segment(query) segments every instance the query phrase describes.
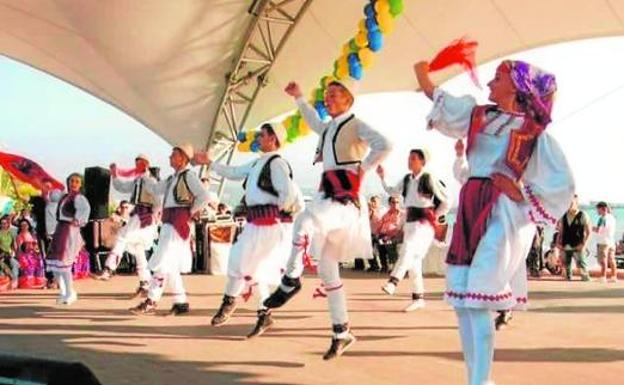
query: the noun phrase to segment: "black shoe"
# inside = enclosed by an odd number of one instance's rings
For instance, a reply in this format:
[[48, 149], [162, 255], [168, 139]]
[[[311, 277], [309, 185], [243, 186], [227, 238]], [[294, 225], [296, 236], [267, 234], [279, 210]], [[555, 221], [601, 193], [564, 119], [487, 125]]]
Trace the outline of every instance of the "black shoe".
[[154, 314], [156, 311], [156, 302], [152, 301], [151, 299], [147, 298], [146, 300], [142, 302], [138, 305], [129, 309], [132, 313], [137, 314], [143, 315], [146, 314]]
[[211, 321], [211, 325], [217, 327], [222, 325], [226, 323], [234, 312], [236, 307], [235, 297], [225, 295], [221, 305], [217, 312]]
[[323, 359], [326, 360], [330, 360], [340, 356], [349, 348], [355, 343], [356, 339], [354, 335], [350, 333], [344, 338], [340, 338], [333, 337], [332, 340], [331, 345], [328, 351], [324, 354]]
[[190, 312], [190, 308], [188, 303], [174, 303], [168, 314], [171, 315], [177, 316], [189, 313]]
[[302, 286], [299, 278], [290, 278], [285, 275], [282, 278], [282, 285], [292, 288], [289, 292], [284, 291], [281, 287], [281, 285], [264, 301], [263, 305], [270, 309], [274, 308], [278, 308], [282, 306], [293, 297], [300, 291]]
[[134, 299], [139, 297], [143, 298], [147, 298], [148, 294], [148, 289], [142, 285], [140, 285], [132, 295], [131, 293], [130, 299]]
[[257, 322], [254, 328], [251, 333], [246, 336], [249, 339], [262, 335], [267, 329], [271, 327], [274, 323], [269, 310], [258, 310], [258, 317]]
[[511, 309], [506, 311], [499, 311], [499, 315], [495, 318], [495, 329], [497, 330], [501, 330], [507, 327], [509, 324], [512, 318], [512, 313]]

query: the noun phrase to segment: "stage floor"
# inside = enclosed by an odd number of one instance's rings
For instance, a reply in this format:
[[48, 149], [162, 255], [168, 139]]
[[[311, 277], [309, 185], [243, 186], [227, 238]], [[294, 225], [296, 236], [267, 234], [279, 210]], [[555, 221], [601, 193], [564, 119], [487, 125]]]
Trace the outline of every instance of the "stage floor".
[[[241, 304], [231, 322], [220, 328], [210, 327], [209, 321], [221, 301], [224, 277], [195, 275], [184, 277], [190, 295], [191, 313], [185, 317], [133, 316], [126, 309], [138, 302], [126, 299], [137, 283], [135, 277], [119, 276], [108, 282], [85, 280], [76, 283], [80, 299], [70, 307], [55, 306], [55, 291], [19, 291], [0, 294], [0, 351], [56, 359], [81, 361], [91, 368], [103, 384], [330, 384], [334, 385], [407, 384], [445, 385], [464, 384], [464, 369], [454, 313], [442, 300], [443, 278], [429, 278], [425, 281], [429, 294], [426, 308], [412, 313], [401, 312], [409, 297], [409, 284], [403, 281], [396, 296], [390, 297], [381, 292], [383, 275], [346, 272], [344, 282], [348, 293], [352, 328], [359, 341], [341, 358], [326, 363], [321, 356], [330, 344], [329, 319], [324, 298], [311, 299], [318, 282], [317, 278], [306, 278], [302, 292], [281, 311], [276, 311], [276, 325], [264, 335], [254, 340], [244, 340], [255, 321], [255, 298]], [[551, 385], [589, 384], [620, 385], [624, 378], [624, 284], [551, 280], [530, 281], [530, 311], [515, 314], [511, 327], [497, 333], [494, 375], [497, 384], [512, 385], [546, 384]], [[162, 312], [170, 307], [171, 297], [164, 297], [160, 304]]]

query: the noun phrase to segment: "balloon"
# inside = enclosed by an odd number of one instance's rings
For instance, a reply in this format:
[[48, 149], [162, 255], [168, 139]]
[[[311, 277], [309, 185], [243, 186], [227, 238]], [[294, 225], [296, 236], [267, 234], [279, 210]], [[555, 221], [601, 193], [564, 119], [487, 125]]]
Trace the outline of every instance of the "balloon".
[[334, 76], [328, 75], [322, 78], [320, 83], [322, 88], [327, 88], [328, 85], [332, 82], [336, 80], [336, 79]]
[[358, 64], [359, 64], [359, 60], [357, 54], [353, 53], [349, 55], [347, 61], [348, 59], [349, 66], [351, 66], [357, 63]]
[[373, 52], [377, 52], [378, 51], [382, 48], [383, 42], [383, 36], [381, 32], [377, 31], [371, 31], [373, 32], [369, 32], [368, 37], [369, 43], [369, 47]]
[[[324, 100], [324, 94], [325, 92], [323, 88], [317, 88], [315, 91], [315, 96], [314, 100]], [[294, 119], [293, 120], [294, 122]]]
[[293, 115], [292, 117], [291, 128], [298, 132], [299, 120], [300, 122], [301, 116], [299, 115]]
[[375, 3], [374, 8], [376, 12], [377, 15], [381, 14], [388, 13], [390, 9], [390, 6], [388, 0], [377, 0]]
[[367, 32], [366, 24], [366, 20], [364, 19], [363, 19], [359, 21], [358, 26], [358, 30], [362, 32]]
[[292, 124], [292, 116], [288, 116], [282, 123], [285, 129], [288, 129]]
[[243, 152], [249, 152], [250, 150], [250, 143], [248, 142], [241, 142], [243, 143], [239, 143], [237, 147], [238, 151]]
[[350, 51], [348, 52], [351, 53], [356, 51], [360, 48], [355, 40], [356, 39], [350, 39], [348, 44], [349, 44]]
[[402, 13], [404, 8], [403, 0], [389, 0], [390, 10], [390, 14], [395, 17]]
[[254, 141], [255, 142], [251, 143], [250, 148], [252, 152], [258, 152], [260, 149], [260, 145], [259, 143]]
[[321, 101], [315, 103], [314, 107], [316, 110], [320, 118], [323, 120], [328, 116], [328, 113], [326, 107], [323, 102], [319, 102]]
[[239, 132], [237, 135], [237, 140], [240, 142], [245, 142], [246, 140], [246, 133], [244, 132]]
[[342, 47], [342, 54], [344, 55], [348, 55], [351, 51], [350, 44], [348, 43], [344, 43]]
[[368, 44], [367, 32], [361, 31], [359, 32], [358, 32], [355, 38], [355, 43], [359, 49], [367, 46]]
[[364, 8], [364, 13], [367, 17], [368, 18], [373, 18], [375, 15], [375, 10], [372, 4], [368, 3]]
[[371, 33], [379, 30], [379, 27], [375, 18], [373, 17], [366, 19], [366, 25], [368, 32], [369, 37]]
[[370, 49], [366, 47], [367, 48], [363, 48], [358, 51], [358, 57], [364, 69], [368, 68], [373, 65], [374, 59], [374, 54]]
[[382, 13], [377, 15], [377, 21], [379, 25], [381, 31], [385, 34], [391, 33], [394, 29], [394, 20], [392, 16], [388, 13]]
[[311, 131], [311, 130], [307, 123], [306, 123], [304, 119], [300, 119], [299, 124], [299, 128], [298, 126], [300, 136], [304, 136], [309, 134]]
[[357, 55], [356, 54], [352, 54], [348, 56], [349, 66], [349, 75], [353, 78], [357, 80], [360, 80], [362, 76], [363, 71], [362, 70], [362, 66]]

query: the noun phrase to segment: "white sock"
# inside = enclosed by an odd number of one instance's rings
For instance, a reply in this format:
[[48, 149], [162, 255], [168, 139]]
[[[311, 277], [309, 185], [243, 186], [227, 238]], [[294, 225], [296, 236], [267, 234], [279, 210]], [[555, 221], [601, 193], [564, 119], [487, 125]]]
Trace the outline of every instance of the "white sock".
[[468, 381], [470, 381], [474, 358], [474, 347], [471, 321], [467, 309], [465, 308], [456, 307], [455, 310], [459, 324], [459, 331], [463, 352], [463, 353], [468, 375]]

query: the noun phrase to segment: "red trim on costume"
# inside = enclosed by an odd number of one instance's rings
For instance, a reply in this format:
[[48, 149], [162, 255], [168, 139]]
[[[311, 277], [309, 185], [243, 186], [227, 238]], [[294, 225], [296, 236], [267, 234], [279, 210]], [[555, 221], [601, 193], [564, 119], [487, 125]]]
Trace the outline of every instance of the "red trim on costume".
[[513, 294], [510, 292], [499, 294], [494, 295], [482, 293], [478, 293], [466, 292], [462, 293], [451, 291], [446, 291], [445, 295], [452, 298], [473, 300], [490, 302], [503, 301], [507, 300], [513, 297]]
[[555, 226], [558, 220], [548, 213], [541, 203], [539, 199], [533, 192], [532, 188], [528, 185], [525, 185], [524, 189], [528, 197], [528, 200], [532, 208], [529, 212], [529, 216], [530, 220], [534, 223], [540, 223], [535, 217], [533, 209], [547, 222]]
[[319, 297], [324, 298], [328, 297], [322, 286], [321, 284], [321, 286], [316, 288], [312, 296], [314, 300], [315, 299]]
[[257, 284], [257, 283], [250, 284], [251, 280], [252, 282], [252, 277], [250, 276], [245, 276], [244, 279], [248, 288], [247, 292], [242, 293], [241, 296], [245, 302], [247, 302], [253, 294], [253, 287], [258, 285]]
[[274, 225], [279, 223], [282, 216], [279, 209], [276, 205], [266, 204], [268, 205], [255, 205], [247, 207], [247, 222], [251, 223], [258, 226], [267, 226]]
[[309, 253], [309, 249], [310, 243], [309, 237], [307, 234], [302, 236], [302, 242], [293, 242], [293, 245], [297, 248], [302, 250], [303, 252], [302, 256], [304, 268], [310, 272], [316, 274], [317, 272], [317, 267], [314, 263], [312, 257]]

